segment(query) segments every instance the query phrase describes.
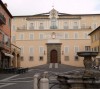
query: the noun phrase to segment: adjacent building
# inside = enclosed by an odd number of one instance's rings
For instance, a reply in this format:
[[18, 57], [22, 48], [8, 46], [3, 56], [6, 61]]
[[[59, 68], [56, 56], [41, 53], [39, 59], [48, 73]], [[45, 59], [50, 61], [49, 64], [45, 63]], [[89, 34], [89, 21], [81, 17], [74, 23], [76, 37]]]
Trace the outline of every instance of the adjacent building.
[[89, 34], [91, 38], [91, 47], [92, 51], [95, 51], [100, 52], [100, 26], [94, 30]]
[[2, 4], [4, 3], [0, 0], [0, 68], [5, 68], [10, 66], [11, 64], [11, 59], [13, 56], [11, 53], [11, 44], [10, 46], [11, 42], [11, 22], [12, 16], [10, 12], [9, 12], [7, 8], [7, 4]]
[[90, 51], [91, 42], [90, 37], [88, 34], [100, 25], [100, 14], [71, 14], [61, 13], [56, 10], [53, 8], [50, 12], [33, 15], [21, 16], [14, 16], [12, 20], [12, 25], [11, 30], [12, 34], [11, 35], [13, 44], [16, 45], [21, 48], [21, 59], [20, 66], [25, 67], [32, 67], [49, 63], [58, 63], [75, 66], [83, 66], [83, 58], [77, 56], [77, 52], [80, 51]]

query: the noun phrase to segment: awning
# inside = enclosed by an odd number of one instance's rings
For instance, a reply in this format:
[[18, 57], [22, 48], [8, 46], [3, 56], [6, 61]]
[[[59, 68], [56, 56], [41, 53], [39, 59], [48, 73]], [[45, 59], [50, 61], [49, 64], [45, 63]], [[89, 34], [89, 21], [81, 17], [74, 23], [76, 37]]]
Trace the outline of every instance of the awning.
[[4, 52], [5, 56], [8, 56], [12, 58], [15, 57], [11, 54], [9, 54]]

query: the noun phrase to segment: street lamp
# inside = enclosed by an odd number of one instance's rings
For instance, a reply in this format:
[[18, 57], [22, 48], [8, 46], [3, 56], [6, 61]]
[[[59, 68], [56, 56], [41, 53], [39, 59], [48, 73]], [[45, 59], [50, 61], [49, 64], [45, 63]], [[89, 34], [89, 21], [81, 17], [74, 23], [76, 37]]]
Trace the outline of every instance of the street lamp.
[[98, 63], [100, 68], [100, 28], [98, 29], [99, 31], [99, 36], [98, 34], [99, 38], [99, 47], [97, 48], [99, 48], [98, 52], [99, 52], [97, 56], [96, 55], [96, 59], [98, 59]]

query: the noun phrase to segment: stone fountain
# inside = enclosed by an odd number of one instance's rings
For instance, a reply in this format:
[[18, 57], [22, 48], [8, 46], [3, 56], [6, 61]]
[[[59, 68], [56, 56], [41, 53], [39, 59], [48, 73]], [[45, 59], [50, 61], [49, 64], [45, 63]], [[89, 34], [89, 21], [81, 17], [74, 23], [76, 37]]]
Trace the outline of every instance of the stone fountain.
[[92, 56], [94, 59], [98, 54], [98, 52], [84, 51], [80, 52], [77, 52], [77, 55], [81, 57], [84, 57], [83, 61], [85, 69], [84, 67], [84, 69], [80, 69], [76, 71], [63, 74], [58, 74], [57, 77], [58, 80], [60, 84], [59, 84], [61, 89], [100, 89], [100, 72], [96, 70], [92, 69], [92, 62], [93, 64], [92, 60]]
[[84, 72], [84, 76], [90, 76], [95, 73], [93, 72], [95, 71], [90, 70], [92, 69], [93, 60], [91, 59], [94, 58], [98, 55], [98, 52], [87, 51], [83, 51], [81, 52], [77, 52], [77, 55], [81, 57], [84, 57], [83, 61], [85, 69]]

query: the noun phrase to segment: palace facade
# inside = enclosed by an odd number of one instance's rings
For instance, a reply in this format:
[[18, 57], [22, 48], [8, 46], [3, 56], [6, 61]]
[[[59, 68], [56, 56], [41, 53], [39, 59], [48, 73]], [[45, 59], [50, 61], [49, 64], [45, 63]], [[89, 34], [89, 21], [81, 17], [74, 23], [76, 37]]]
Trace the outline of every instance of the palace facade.
[[92, 49], [90, 48], [91, 44], [90, 36], [88, 36], [88, 34], [100, 25], [100, 14], [71, 14], [61, 13], [54, 9], [51, 10], [51, 11], [47, 13], [43, 13], [34, 15], [20, 16], [14, 16], [12, 20], [12, 25], [11, 30], [12, 34], [11, 35], [12, 39], [12, 43], [17, 46], [21, 48], [21, 59], [20, 66], [25, 67], [32, 67], [49, 63], [58, 63], [75, 66], [83, 66], [83, 58], [77, 56], [77, 52], [80, 51], [89, 51]]

